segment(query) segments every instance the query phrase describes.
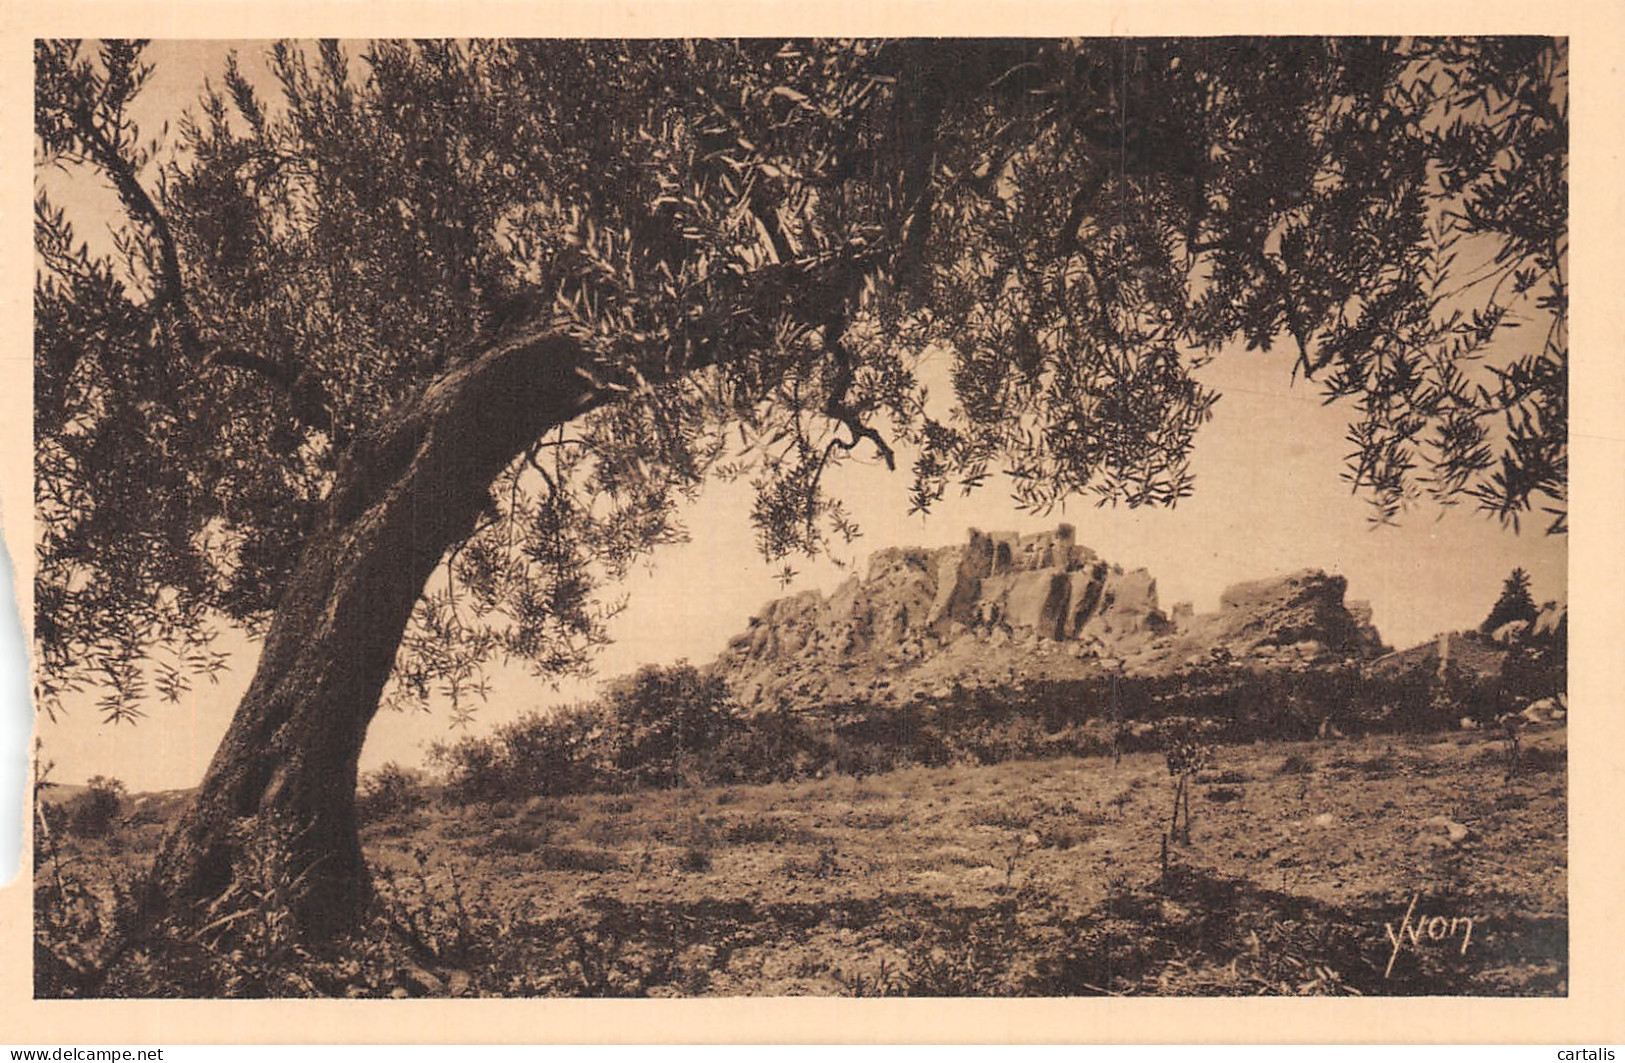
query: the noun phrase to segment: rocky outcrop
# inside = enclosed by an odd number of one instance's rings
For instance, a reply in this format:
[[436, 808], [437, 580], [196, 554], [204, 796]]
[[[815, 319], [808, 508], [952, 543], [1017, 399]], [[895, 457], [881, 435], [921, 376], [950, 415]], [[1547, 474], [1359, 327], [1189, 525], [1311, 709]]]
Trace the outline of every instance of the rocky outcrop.
[[1567, 603], [1550, 600], [1539, 609], [1534, 619], [1509, 621], [1488, 632], [1471, 630], [1441, 633], [1414, 647], [1377, 657], [1367, 671], [1377, 677], [1441, 677], [1450, 672], [1479, 680], [1493, 680], [1500, 684], [1503, 694], [1513, 699], [1536, 697], [1539, 691], [1550, 688], [1559, 697], [1566, 686]]
[[1501, 677], [1509, 652], [1509, 647], [1475, 630], [1441, 633], [1413, 647], [1381, 656], [1371, 663], [1369, 674], [1380, 677], [1393, 678], [1409, 675], [1431, 677], [1443, 676], [1452, 667], [1459, 674], [1484, 679]]
[[1494, 642], [1503, 645], [1514, 645], [1524, 640], [1531, 626], [1531, 622], [1527, 620], [1514, 620], [1501, 625], [1489, 634]]
[[715, 663], [747, 706], [793, 705], [852, 697], [905, 698], [963, 683], [1082, 678], [1108, 666], [1139, 674], [1165, 672], [1226, 658], [1288, 668], [1326, 659], [1364, 658], [1384, 651], [1365, 603], [1344, 603], [1345, 580], [1315, 570], [1234, 586], [1224, 593], [1219, 613], [1198, 616], [1187, 603], [1163, 612], [1153, 576], [1144, 569], [1124, 570], [1077, 543], [1072, 525], [1063, 524], [1050, 533], [1023, 535], [971, 531], [964, 546], [928, 550], [892, 548], [874, 554], [864, 575], [851, 577], [827, 597], [811, 591], [769, 603]]
[[1567, 639], [1567, 602], [1549, 601], [1542, 606], [1529, 630], [1529, 636], [1537, 638], [1544, 638], [1561, 642]]

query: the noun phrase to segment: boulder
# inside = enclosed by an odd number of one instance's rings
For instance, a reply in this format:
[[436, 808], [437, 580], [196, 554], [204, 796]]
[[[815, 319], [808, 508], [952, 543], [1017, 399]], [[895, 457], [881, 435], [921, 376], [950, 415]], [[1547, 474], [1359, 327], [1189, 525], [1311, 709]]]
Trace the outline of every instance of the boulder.
[[1496, 642], [1503, 645], [1510, 645], [1521, 640], [1530, 629], [1531, 623], [1525, 620], [1514, 620], [1497, 627], [1491, 634], [1491, 638]]
[[1424, 821], [1424, 827], [1435, 833], [1431, 836], [1437, 839], [1453, 844], [1458, 843], [1466, 839], [1470, 833], [1469, 828], [1443, 815], [1436, 815]]
[[1549, 720], [1562, 718], [1564, 713], [1556, 698], [1548, 697], [1536, 700], [1525, 707], [1519, 715], [1528, 723], [1543, 723]]
[[1567, 613], [1566, 603], [1551, 600], [1543, 605], [1529, 629], [1529, 634], [1534, 637], [1561, 639], [1566, 637]]

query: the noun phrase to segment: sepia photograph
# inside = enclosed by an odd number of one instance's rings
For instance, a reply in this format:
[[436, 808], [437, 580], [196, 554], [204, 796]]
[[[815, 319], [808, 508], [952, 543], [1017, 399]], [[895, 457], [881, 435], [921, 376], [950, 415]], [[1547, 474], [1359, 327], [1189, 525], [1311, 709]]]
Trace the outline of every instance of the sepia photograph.
[[33, 40], [32, 540], [31, 985], [34, 999], [1568, 997], [1571, 993], [1569, 695], [1569, 37], [1255, 35]]

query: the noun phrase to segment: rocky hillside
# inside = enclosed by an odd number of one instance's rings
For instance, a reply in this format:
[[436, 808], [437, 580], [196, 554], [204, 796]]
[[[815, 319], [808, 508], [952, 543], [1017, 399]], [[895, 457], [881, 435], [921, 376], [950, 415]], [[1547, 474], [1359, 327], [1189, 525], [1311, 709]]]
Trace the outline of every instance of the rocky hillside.
[[1132, 675], [1162, 674], [1219, 659], [1286, 668], [1372, 657], [1385, 652], [1365, 603], [1344, 601], [1345, 579], [1314, 570], [1233, 586], [1223, 594], [1218, 613], [1196, 615], [1188, 604], [1162, 609], [1154, 577], [1145, 569], [1124, 570], [1076, 542], [1073, 526], [1062, 524], [1053, 532], [1023, 535], [971, 531], [964, 546], [935, 549], [886, 549], [872, 556], [866, 575], [852, 577], [828, 596], [812, 591], [770, 602], [715, 663], [743, 703], [755, 708], [792, 707], [857, 697], [888, 700], [941, 695], [955, 683], [974, 685], [1022, 680], [1082, 678], [1110, 667]]
[[[1367, 673], [1378, 678], [1392, 678], [1410, 674], [1439, 675], [1449, 668], [1469, 677], [1500, 680], [1514, 691], [1529, 680], [1527, 671], [1532, 665], [1549, 673], [1540, 682], [1556, 685], [1552, 693], [1562, 692], [1566, 685], [1567, 605], [1561, 601], [1548, 601], [1538, 611], [1534, 619], [1508, 622], [1489, 633], [1473, 630], [1441, 633], [1416, 646], [1388, 654], [1372, 661]], [[1513, 670], [1524, 669], [1525, 675], [1508, 674], [1509, 661]]]

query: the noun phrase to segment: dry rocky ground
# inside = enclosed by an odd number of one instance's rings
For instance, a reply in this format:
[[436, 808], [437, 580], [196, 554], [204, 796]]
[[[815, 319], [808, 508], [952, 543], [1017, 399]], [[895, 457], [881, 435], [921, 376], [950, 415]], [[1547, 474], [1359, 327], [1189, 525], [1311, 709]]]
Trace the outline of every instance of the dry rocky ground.
[[[1556, 727], [1526, 734], [1521, 772], [1507, 785], [1503, 744], [1484, 732], [1225, 747], [1192, 787], [1192, 838], [1161, 856], [1172, 786], [1159, 754], [899, 771], [776, 785], [683, 789], [455, 807], [436, 802], [374, 820], [363, 833], [385, 913], [350, 958], [313, 965], [310, 977], [264, 991], [396, 995], [1005, 995], [1305, 993], [1547, 995], [1567, 992], [1565, 733]], [[163, 827], [150, 815], [106, 842], [86, 843], [88, 862], [134, 863]]]
[[[525, 990], [745, 994], [1116, 992], [1441, 992], [1483, 994], [1561, 994], [1567, 969], [1564, 735], [1557, 729], [1528, 737], [1521, 776], [1505, 787], [1503, 747], [1481, 734], [1229, 747], [1194, 787], [1191, 844], [1173, 846], [1165, 880], [1160, 845], [1172, 790], [1160, 755], [1018, 762], [978, 768], [909, 769], [861, 779], [841, 776], [795, 784], [668, 791], [421, 812], [371, 828], [366, 838], [374, 864], [415, 875], [422, 850], [430, 891], [458, 888], [511, 915], [515, 927], [593, 928], [599, 970], [564, 948], [566, 963]], [[1458, 923], [1454, 943], [1408, 938], [1389, 978], [1382, 977], [1392, 949], [1384, 922], [1398, 930], [1413, 895], [1417, 914], [1473, 918], [1474, 936], [1460, 953], [1466, 925]]]

